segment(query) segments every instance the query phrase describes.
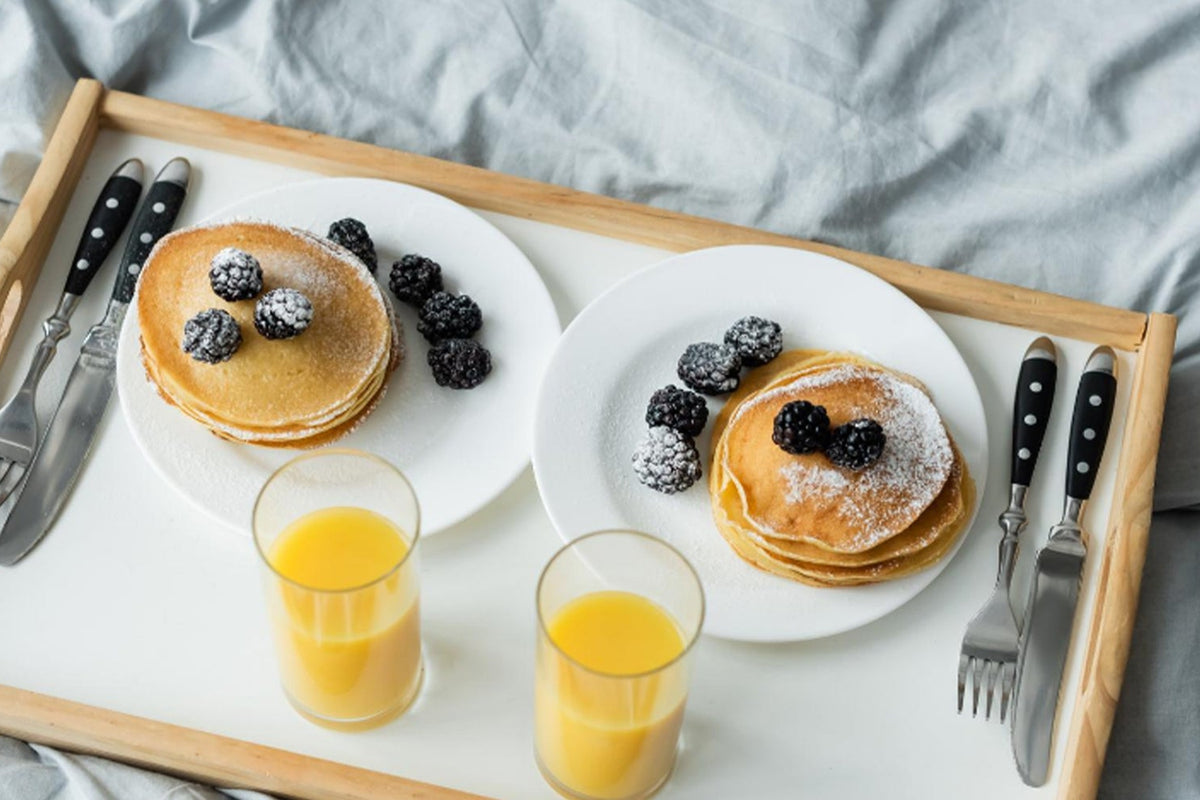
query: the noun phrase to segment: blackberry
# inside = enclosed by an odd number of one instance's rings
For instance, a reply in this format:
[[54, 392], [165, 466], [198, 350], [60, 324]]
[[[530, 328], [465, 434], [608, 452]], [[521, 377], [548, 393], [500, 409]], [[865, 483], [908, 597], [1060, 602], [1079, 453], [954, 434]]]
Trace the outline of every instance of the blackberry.
[[389, 288], [398, 299], [419, 309], [432, 294], [443, 289], [441, 266], [432, 260], [416, 254], [408, 254], [393, 264], [389, 278]]
[[737, 388], [741, 366], [741, 359], [734, 347], [724, 344], [705, 342], [689, 345], [678, 361], [677, 372], [679, 377], [688, 387], [704, 394], [713, 395], [729, 392]]
[[811, 453], [825, 448], [830, 439], [830, 423], [825, 407], [802, 400], [786, 403], [775, 416], [772, 441], [785, 451], [794, 454], [802, 454]]
[[434, 291], [421, 307], [418, 325], [418, 331], [432, 344], [444, 339], [461, 338], [469, 338], [482, 327], [482, 316], [479, 306], [467, 295], [456, 295], [443, 291]]
[[693, 392], [680, 389], [673, 385], [669, 385], [654, 392], [649, 402], [645, 417], [646, 422], [651, 426], [666, 426], [692, 437], [698, 436], [704, 429], [708, 416], [708, 408], [704, 398]]
[[833, 429], [825, 452], [830, 461], [838, 466], [853, 470], [862, 470], [874, 463], [880, 458], [886, 443], [886, 436], [878, 422], [868, 418], [858, 418]]
[[439, 386], [445, 386], [456, 389], [472, 389], [483, 381], [492, 369], [491, 357], [488, 350], [473, 340], [458, 338], [451, 338], [439, 342], [430, 348], [427, 355], [427, 361]]
[[253, 298], [261, 292], [263, 285], [263, 272], [257, 259], [249, 253], [233, 247], [226, 247], [217, 253], [210, 263], [209, 278], [213, 291], [224, 300], [234, 302]]
[[782, 352], [782, 329], [778, 323], [756, 316], [746, 316], [734, 323], [725, 334], [724, 341], [727, 345], [734, 347], [741, 357], [744, 365], [752, 367], [766, 364]]
[[632, 459], [634, 472], [641, 483], [657, 491], [672, 494], [689, 489], [702, 475], [700, 456], [691, 437], [665, 426], [655, 426], [650, 429], [646, 437], [635, 448]]
[[313, 308], [310, 300], [297, 290], [289, 288], [275, 288], [263, 295], [256, 303], [254, 317], [254, 324], [259, 333], [269, 339], [284, 339], [294, 337], [308, 328], [313, 318]]
[[201, 311], [185, 323], [181, 348], [197, 361], [214, 364], [226, 361], [236, 352], [242, 341], [240, 328], [236, 320], [225, 310], [213, 308]]
[[337, 244], [345, 248], [358, 257], [372, 274], [376, 273], [377, 265], [377, 257], [374, 243], [369, 234], [365, 225], [359, 220], [348, 217], [332, 223], [329, 228], [327, 238]]

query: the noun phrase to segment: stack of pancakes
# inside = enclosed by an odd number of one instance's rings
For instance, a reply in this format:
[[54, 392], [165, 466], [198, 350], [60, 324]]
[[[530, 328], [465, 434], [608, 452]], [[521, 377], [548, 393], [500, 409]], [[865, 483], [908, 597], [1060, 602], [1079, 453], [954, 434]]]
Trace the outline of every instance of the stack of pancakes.
[[[234, 222], [177, 231], [161, 239], [145, 263], [136, 296], [143, 363], [149, 378], [167, 401], [224, 439], [274, 447], [313, 447], [331, 442], [353, 429], [381, 398], [389, 373], [399, 364], [404, 350], [390, 304], [365, 266], [346, 250], [304, 231], [255, 222]], [[253, 254], [263, 269], [263, 293], [282, 286], [298, 290], [312, 302], [314, 316], [308, 329], [292, 339], [269, 340], [254, 330], [254, 300], [227, 303], [212, 291], [208, 272], [213, 256], [228, 246]], [[228, 361], [212, 364], [196, 361], [180, 347], [186, 320], [208, 308], [226, 309], [241, 327], [243, 343]]]
[[[750, 373], [715, 421], [710, 491], [715, 522], [723, 537], [743, 559], [768, 572], [815, 586], [845, 586], [873, 583], [908, 575], [941, 559], [950, 549], [969, 519], [974, 489], [966, 465], [924, 387], [914, 379], [848, 353], [802, 350], [786, 352], [768, 365]], [[772, 442], [774, 417], [785, 404], [799, 399], [825, 407], [833, 427], [863, 416], [879, 421], [888, 440], [879, 461], [859, 472], [834, 466], [821, 452], [794, 456]]]

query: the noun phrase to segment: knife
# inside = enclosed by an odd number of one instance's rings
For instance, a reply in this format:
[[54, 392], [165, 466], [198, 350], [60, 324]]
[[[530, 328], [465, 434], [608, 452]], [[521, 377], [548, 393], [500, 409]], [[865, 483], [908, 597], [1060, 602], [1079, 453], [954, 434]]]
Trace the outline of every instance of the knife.
[[159, 239], [170, 230], [186, 195], [191, 170], [187, 159], [177, 158], [167, 163], [156, 177], [138, 211], [116, 277], [113, 293], [104, 318], [89, 330], [51, 422], [29, 468], [24, 484], [0, 534], [0, 565], [12, 566], [36, 545], [53, 524], [83, 467], [113, 390], [119, 330], [135, 288], [143, 262]]
[[38, 431], [35, 400], [38, 386], [47, 367], [55, 356], [58, 344], [70, 331], [69, 322], [90, 282], [105, 261], [132, 217], [142, 190], [143, 165], [139, 159], [131, 158], [120, 164], [108, 179], [98, 195], [83, 230], [58, 303], [54, 311], [42, 324], [44, 335], [36, 349], [25, 377], [17, 391], [0, 412], [0, 505], [4, 502], [32, 457], [37, 445]]
[[1066, 497], [1062, 521], [1052, 527], [1046, 544], [1038, 553], [1024, 621], [1018, 659], [1018, 678], [1013, 716], [1012, 747], [1021, 778], [1030, 786], [1041, 786], [1047, 779], [1062, 680], [1071, 639], [1087, 545], [1079, 522], [1092, 490], [1109, 430], [1116, 391], [1116, 362], [1112, 349], [1100, 346], [1088, 359], [1077, 390], [1071, 425], [1066, 482]]

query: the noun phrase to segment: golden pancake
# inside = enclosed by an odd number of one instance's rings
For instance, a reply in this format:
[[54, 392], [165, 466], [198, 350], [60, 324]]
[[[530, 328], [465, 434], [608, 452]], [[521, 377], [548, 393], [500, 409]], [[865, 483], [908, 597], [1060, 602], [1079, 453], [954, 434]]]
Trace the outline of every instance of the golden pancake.
[[[936, 409], [919, 382], [850, 354], [810, 356], [786, 371], [758, 391], [732, 400], [714, 449], [713, 472], [721, 471], [740, 492], [745, 517], [756, 530], [772, 539], [804, 542], [837, 553], [864, 553], [911, 527], [943, 490], [955, 461], [954, 448]], [[782, 450], [771, 441], [774, 419], [783, 404], [802, 399], [825, 407], [833, 427], [862, 416], [878, 420], [889, 438], [879, 461], [863, 471], [851, 471], [834, 466], [822, 453], [795, 455]]]
[[[765, 539], [745, 520], [737, 492], [727, 484], [722, 492], [714, 496], [714, 519], [723, 537], [742, 556], [760, 568], [808, 583], [815, 582], [821, 585], [850, 585], [888, 580], [910, 574], [939, 560], [955, 542], [965, 526], [973, 501], [973, 484], [966, 472], [965, 465], [960, 459], [955, 462], [951, 477], [942, 493], [912, 527], [921, 531], [920, 545], [899, 554], [894, 553], [886, 542], [875, 550], [848, 556], [842, 564], [830, 557], [836, 555], [818, 548], [804, 549], [804, 543], [785, 543], [798, 548], [790, 554], [781, 548], [764, 546]], [[800, 552], [816, 555], [816, 561], [796, 556]]]
[[738, 555], [756, 567], [773, 574], [817, 587], [851, 586], [871, 584], [906, 576], [925, 568], [940, 560], [948, 553], [965, 529], [974, 500], [974, 484], [964, 472], [961, 491], [963, 502], [960, 515], [938, 535], [929, 546], [915, 553], [875, 563], [852, 567], [807, 563], [800, 560], [781, 557], [758, 549], [752, 541], [742, 536], [744, 529], [722, 518], [722, 511], [715, 514], [718, 530]]
[[869, 550], [856, 553], [841, 553], [816, 546], [804, 541], [780, 539], [764, 535], [746, 519], [740, 494], [733, 483], [719, 478], [712, 481], [712, 491], [720, 497], [714, 501], [721, 506], [724, 517], [732, 524], [737, 526], [741, 535], [768, 556], [799, 561], [812, 565], [859, 567], [886, 562], [893, 559], [913, 555], [933, 545], [962, 515], [966, 506], [964, 487], [964, 465], [957, 451], [950, 478], [935, 500], [908, 529]]
[[[887, 370], [852, 354], [809, 350], [784, 353], [766, 367], [751, 372], [714, 421], [712, 463], [708, 477], [715, 524], [724, 538], [743, 559], [765, 571], [814, 586], [851, 586], [893, 579], [918, 571], [941, 559], [951, 549], [966, 525], [973, 503], [974, 487], [961, 456], [940, 421], [919, 426], [901, 426], [910, 436], [914, 430], [943, 432], [951, 452], [947, 477], [909, 526], [882, 538], [871, 548], [840, 551], [826, 546], [826, 542], [814, 543], [809, 536], [778, 536], [779, 530], [764, 526], [748, 515], [747, 491], [729, 467], [730, 423], [765, 395], [779, 397], [764, 434], [768, 447], [783, 454], [769, 439], [777, 408], [794, 399], [807, 399], [825, 405], [825, 396], [818, 400], [786, 394], [797, 386], [831, 385], [831, 377], [867, 370], [890, 377], [877, 379], [882, 385], [896, 379], [920, 390], [926, 402], [923, 388], [912, 379]], [[879, 402], [873, 412], [853, 411], [835, 415], [834, 407], [826, 406], [834, 425], [856, 416], [876, 416]], [[906, 404], [925, 405], [904, 389], [899, 393]], [[851, 408], [863, 408], [864, 402], [857, 398]], [[813, 458], [783, 453], [789, 459]], [[852, 387], [863, 383], [855, 376]], [[822, 467], [839, 470], [827, 462]], [[889, 437], [889, 447], [896, 443]]]
[[[162, 239], [146, 261], [137, 292], [143, 363], [150, 379], [167, 401], [223, 438], [271, 446], [307, 447], [325, 443], [349, 431], [375, 406], [389, 373], [399, 362], [403, 351], [390, 306], [369, 271], [348, 252], [309, 233], [258, 222], [236, 222], [176, 231]], [[308, 329], [291, 339], [267, 340], [253, 326], [254, 300], [229, 303], [213, 293], [207, 273], [213, 256], [225, 247], [236, 247], [254, 255], [263, 269], [263, 292], [283, 286], [300, 290], [313, 304], [313, 320]], [[214, 365], [195, 361], [180, 346], [185, 321], [207, 307], [229, 311], [241, 328], [243, 342], [231, 359]]]
[[[780, 557], [796, 559], [812, 564], [855, 566], [878, 563], [913, 553], [931, 544], [942, 531], [958, 516], [963, 500], [961, 489], [953, 473], [941, 493], [910, 527], [872, 549], [855, 553], [842, 553], [804, 541], [777, 538], [749, 528], [745, 534], [758, 548]], [[714, 467], [719, 458], [716, 454], [725, 426], [736, 407], [749, 396], [822, 365], [844, 363], [844, 354], [813, 350], [796, 350], [783, 353], [767, 367], [752, 372], [714, 420], [713, 440], [719, 444], [714, 447], [714, 466], [710, 471], [710, 491], [714, 499], [723, 493], [731, 493], [713, 502], [723, 506], [742, 502], [736, 487], [726, 479], [724, 470]], [[961, 471], [963, 465], [956, 449], [955, 468]], [[738, 516], [744, 521], [744, 512]]]
[[[260, 433], [241, 431], [235, 436], [226, 432], [224, 424], [198, 415], [191, 410], [177, 405], [172, 399], [160, 390], [159, 394], [164, 400], [209, 429], [215, 435], [225, 440], [278, 448], [312, 448], [331, 443], [351, 432], [375, 407], [386, 392], [386, 382], [383, 386], [365, 391], [363, 401], [355, 406], [355, 410], [341, 418], [334, 425], [316, 429], [294, 428], [281, 428]], [[146, 364], [147, 376], [151, 375], [151, 366]]]

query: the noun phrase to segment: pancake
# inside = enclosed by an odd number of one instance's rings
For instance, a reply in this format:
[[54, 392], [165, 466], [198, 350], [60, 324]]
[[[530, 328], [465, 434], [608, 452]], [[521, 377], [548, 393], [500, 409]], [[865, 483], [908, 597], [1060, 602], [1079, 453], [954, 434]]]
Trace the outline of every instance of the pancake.
[[[810, 357], [758, 391], [730, 403], [733, 407], [718, 434], [713, 471], [722, 470], [740, 491], [747, 520], [763, 534], [774, 539], [800, 541], [839, 553], [863, 553], [908, 529], [941, 492], [949, 477], [955, 460], [954, 449], [936, 408], [919, 382], [848, 353]], [[863, 416], [878, 420], [889, 438], [879, 461], [863, 471], [851, 471], [834, 466], [822, 453], [795, 455], [782, 450], [771, 441], [774, 419], [783, 404], [803, 399], [825, 407], [833, 427]]]
[[956, 461], [951, 480], [933, 505], [913, 526], [921, 530], [921, 546], [896, 556], [887, 550], [887, 543], [873, 551], [855, 556], [862, 561], [838, 563], [828, 558], [829, 553], [818, 548], [807, 551], [818, 555], [815, 561], [763, 546], [764, 539], [746, 521], [735, 493], [731, 496], [728, 489], [714, 501], [714, 520], [720, 533], [737, 553], [752, 564], [774, 574], [818, 586], [850, 586], [890, 580], [914, 573], [940, 560], [951, 548], [965, 528], [974, 500], [974, 487], [961, 461]]
[[[353, 429], [377, 403], [390, 373], [402, 358], [403, 348], [392, 310], [373, 277], [359, 261], [342, 248], [306, 232], [257, 222], [235, 222], [177, 231], [161, 239], [145, 263], [136, 296], [141, 333], [141, 355], [148, 377], [167, 401], [224, 439], [271, 446], [310, 447], [330, 442]], [[258, 334], [253, 325], [254, 301], [226, 302], [212, 291], [207, 272], [213, 256], [224, 247], [236, 247], [255, 255], [263, 270], [263, 292], [282, 286], [299, 290], [312, 302], [314, 313], [310, 328], [290, 339], [269, 340]], [[231, 359], [218, 364], [198, 363], [179, 346], [185, 321], [207, 307], [227, 310], [241, 326], [243, 342]]]
[[769, 573], [817, 587], [857, 586], [897, 579], [922, 570], [945, 557], [965, 529], [974, 500], [974, 484], [964, 474], [963, 489], [964, 503], [962, 513], [927, 547], [913, 554], [857, 567], [816, 564], [780, 557], [755, 547], [753, 542], [738, 535], [738, 528], [717, 520], [718, 529], [735, 552], [750, 564]]
[[[965, 528], [974, 500], [974, 487], [965, 464], [922, 386], [913, 379], [852, 354], [802, 349], [784, 353], [766, 367], [751, 372], [714, 421], [712, 461], [709, 482], [714, 521], [731, 548], [748, 563], [771, 573], [817, 587], [852, 586], [899, 578], [929, 566], [947, 554]], [[862, 415], [879, 419], [890, 438], [880, 461], [860, 474], [838, 468], [818, 454], [798, 456], [781, 451], [770, 439], [775, 414], [788, 401], [804, 399], [826, 406], [833, 426]], [[891, 470], [913, 477], [908, 493], [899, 479], [860, 481], [884, 463], [890, 448], [904, 451]], [[915, 513], [906, 525], [905, 516], [877, 509], [872, 493], [887, 485], [887, 496], [903, 500]], [[805, 463], [809, 480], [823, 487], [836, 486], [837, 492], [797, 492], [788, 462]], [[853, 530], [854, 521], [872, 520], [871, 531]], [[843, 503], [868, 503], [867, 509], [847, 508], [830, 500], [840, 498]], [[809, 506], [781, 515], [778, 506]], [[755, 433], [730, 434], [741, 425]], [[766, 506], [774, 514], [752, 513]], [[763, 482], [757, 486], [744, 484], [745, 480]], [[822, 474], [840, 472], [841, 478]]]

